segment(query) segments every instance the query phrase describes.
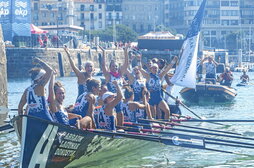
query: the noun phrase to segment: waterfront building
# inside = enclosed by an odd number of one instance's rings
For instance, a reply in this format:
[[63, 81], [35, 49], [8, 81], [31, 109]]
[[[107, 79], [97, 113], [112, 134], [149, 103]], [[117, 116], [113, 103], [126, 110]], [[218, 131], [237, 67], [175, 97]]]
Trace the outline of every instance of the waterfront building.
[[164, 8], [164, 0], [137, 0], [139, 1], [133, 0], [123, 0], [123, 5], [122, 3], [123, 9], [123, 24], [124, 24], [131, 28], [135, 31], [141, 34], [147, 33], [147, 32], [151, 31], [155, 31], [156, 26], [158, 25], [162, 25], [164, 16], [163, 14]]
[[79, 26], [84, 27], [85, 30], [96, 30], [105, 29], [105, 0], [74, 0], [74, 7], [75, 5], [74, 15], [76, 16], [74, 19], [74, 24]]
[[123, 24], [123, 12], [122, 10], [123, 0], [106, 0], [106, 25], [107, 27], [114, 26], [114, 24]]
[[[242, 41], [239, 41], [239, 45], [236, 47], [246, 50], [246, 48], [250, 48], [253, 43], [252, 39], [254, 37], [253, 33], [254, 29], [254, 0], [207, 0], [206, 10], [202, 27], [203, 37], [202, 37], [206, 46], [218, 48], [227, 48], [227, 36], [232, 33], [236, 33]], [[189, 26], [192, 20], [202, 1], [203, 0], [165, 0], [165, 9], [164, 13], [165, 17], [164, 21], [165, 25], [176, 29], [178, 33], [186, 33]]]

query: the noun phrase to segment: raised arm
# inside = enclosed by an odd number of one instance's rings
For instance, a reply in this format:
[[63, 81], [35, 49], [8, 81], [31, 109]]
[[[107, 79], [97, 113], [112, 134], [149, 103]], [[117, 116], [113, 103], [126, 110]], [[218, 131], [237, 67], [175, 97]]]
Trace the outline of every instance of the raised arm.
[[67, 47], [64, 47], [64, 49], [68, 57], [68, 59], [72, 69], [76, 75], [78, 77], [82, 72], [77, 68], [79, 67], [75, 66], [73, 59], [72, 59], [69, 51]]
[[105, 107], [105, 113], [108, 115], [113, 115], [113, 108], [122, 100], [123, 96], [120, 88], [117, 82], [118, 81], [113, 81], [113, 84], [116, 86], [117, 92], [116, 98]]
[[150, 77], [149, 73], [148, 73], [143, 69], [141, 61], [142, 60], [142, 56], [141, 55], [137, 55], [137, 60], [139, 69], [142, 75], [143, 75], [148, 81]]
[[52, 74], [51, 77], [48, 88], [49, 94], [48, 99], [50, 111], [54, 113], [55, 112], [57, 112], [57, 110], [55, 102], [55, 95], [54, 88], [55, 78], [55, 74]]
[[216, 65], [214, 66], [218, 66], [219, 63], [217, 62], [212, 58], [212, 62]]
[[161, 78], [167, 74], [169, 70], [173, 67], [173, 65], [177, 62], [178, 58], [176, 55], [171, 62], [169, 62], [171, 63], [167, 65], [159, 75], [160, 79]]
[[132, 73], [127, 69], [125, 73], [123, 74], [126, 74], [129, 80], [128, 82], [131, 86], [133, 84], [135, 79]]
[[126, 46], [124, 48], [124, 54], [125, 60], [124, 58], [124, 63], [121, 67], [120, 72], [121, 70], [121, 74], [125, 74], [123, 73], [126, 72], [129, 65], [129, 61], [128, 48], [130, 47]]
[[106, 79], [106, 81], [109, 81], [110, 79], [110, 77], [108, 69], [106, 67], [106, 52], [104, 48], [100, 46], [99, 47], [102, 51], [102, 65], [101, 63], [102, 67], [102, 70], [104, 75]]
[[38, 58], [35, 58], [33, 61], [34, 64], [39, 64], [46, 72], [46, 74], [42, 77], [42, 81], [41, 79], [38, 84], [44, 86], [47, 84], [50, 79], [51, 76], [53, 72], [53, 69], [46, 63], [42, 60]]

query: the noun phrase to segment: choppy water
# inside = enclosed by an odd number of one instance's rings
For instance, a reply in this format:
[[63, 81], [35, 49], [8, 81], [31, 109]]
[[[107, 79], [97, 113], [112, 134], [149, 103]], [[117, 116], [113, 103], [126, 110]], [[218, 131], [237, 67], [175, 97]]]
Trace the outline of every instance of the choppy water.
[[[254, 167], [254, 150], [223, 147], [219, 148], [225, 150], [236, 151], [249, 154], [253, 156], [234, 155], [195, 149], [188, 149], [184, 148], [167, 146], [162, 144], [140, 141], [126, 141], [127, 145], [117, 146], [108, 146], [101, 152], [88, 158], [82, 158], [72, 163], [69, 167], [109, 167], [113, 168], [124, 167], [130, 168], [143, 167], [147, 168], [154, 167], [207, 167], [211, 168], [218, 167]], [[211, 118], [222, 119], [254, 119], [254, 83], [251, 85], [247, 87], [238, 87], [234, 86], [239, 82], [239, 77], [241, 73], [234, 73], [235, 79], [233, 87], [237, 88], [238, 94], [235, 100], [231, 103], [215, 105], [213, 104], [206, 104], [205, 106], [193, 105], [189, 107], [199, 115], [211, 119]], [[19, 144], [14, 132], [10, 133], [0, 133], [0, 168], [5, 167], [18, 167], [19, 151]], [[24, 90], [30, 83], [30, 81], [26, 79], [12, 79], [8, 80], [9, 109], [16, 109], [20, 98]], [[254, 137], [254, 124], [245, 124], [235, 123], [230, 126], [222, 126], [205, 123], [201, 124], [197, 123], [193, 125], [201, 125], [202, 127], [223, 129], [229, 131], [233, 131], [244, 134], [248, 136]], [[68, 105], [74, 103], [77, 93], [76, 77], [58, 78], [58, 80], [62, 81], [67, 91], [65, 104]], [[187, 110], [182, 109], [183, 114], [193, 116]], [[178, 95], [180, 88], [175, 88], [174, 95]], [[9, 115], [15, 115], [18, 111], [11, 111]], [[249, 73], [251, 79], [254, 79], [254, 73]]]

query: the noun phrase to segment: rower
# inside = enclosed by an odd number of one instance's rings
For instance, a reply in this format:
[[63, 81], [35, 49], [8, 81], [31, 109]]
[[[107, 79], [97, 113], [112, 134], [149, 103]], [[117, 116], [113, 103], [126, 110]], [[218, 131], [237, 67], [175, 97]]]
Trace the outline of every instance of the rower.
[[[123, 83], [124, 81], [122, 76], [127, 70], [129, 62], [128, 53], [128, 46], [125, 46], [124, 51], [125, 60], [123, 65], [119, 67], [118, 66], [114, 60], [111, 60], [109, 67], [109, 69], [106, 68], [106, 57], [105, 48], [104, 50], [101, 46], [103, 60], [102, 63], [102, 68], [103, 74], [104, 74], [108, 89], [110, 92], [115, 93], [118, 91], [113, 83], [113, 81], [117, 81], [117, 82], [121, 89], [122, 89]], [[117, 115], [117, 124], [118, 126], [122, 126], [123, 124], [123, 114], [120, 107], [121, 107], [122, 100], [121, 102], [120, 100], [119, 104], [117, 104], [115, 108]]]
[[51, 79], [49, 85], [49, 95], [48, 99], [50, 111], [55, 121], [55, 122], [66, 125], [70, 125], [70, 124], [69, 120], [73, 119], [75, 120], [73, 123], [76, 127], [80, 127], [79, 126], [78, 124], [77, 126], [76, 119], [80, 119], [82, 118], [81, 115], [79, 115], [72, 113], [68, 113], [65, 108], [63, 104], [63, 102], [65, 98], [65, 89], [61, 83], [60, 81], [55, 82], [55, 74], [52, 74]]
[[169, 107], [168, 106], [164, 100], [163, 101], [161, 86], [161, 80], [168, 72], [173, 66], [176, 62], [177, 61], [177, 57], [174, 57], [170, 64], [168, 64], [159, 74], [158, 69], [158, 65], [156, 64], [152, 64], [151, 69], [151, 73], [147, 73], [140, 65], [140, 68], [141, 72], [146, 79], [147, 81], [146, 83], [148, 91], [150, 92], [150, 98], [149, 103], [151, 107], [151, 110], [153, 118], [162, 118], [162, 116], [157, 109], [159, 109], [164, 112], [165, 116], [164, 117], [165, 119], [169, 119], [170, 113]]
[[94, 111], [93, 118], [95, 124], [95, 128], [99, 129], [116, 130], [116, 125], [115, 110], [114, 110], [116, 105], [122, 100], [122, 93], [117, 81], [116, 81], [111, 82], [115, 85], [117, 92], [117, 94], [111, 92], [107, 92], [102, 95], [103, 104], [102, 106], [98, 106]]
[[241, 83], [248, 83], [249, 81], [249, 77], [246, 73], [246, 71], [243, 71], [243, 73], [240, 78], [242, 80]]
[[[18, 114], [21, 115], [27, 114], [33, 116], [41, 118], [46, 120], [53, 121], [48, 109], [49, 109], [48, 104], [46, 100], [45, 90], [45, 86], [48, 82], [53, 72], [53, 69], [46, 63], [40, 59], [36, 57], [33, 61], [33, 64], [37, 64], [39, 65], [44, 69], [38, 68], [32, 68], [29, 72], [30, 75], [32, 80], [32, 85], [30, 86], [25, 90], [19, 103], [18, 110]], [[24, 114], [23, 109], [23, 108], [27, 103], [27, 110]]]
[[91, 128], [93, 123], [92, 120], [94, 108], [95, 102], [95, 95], [98, 95], [99, 93], [100, 87], [100, 83], [98, 80], [94, 79], [88, 79], [86, 83], [87, 83], [87, 90], [89, 91], [82, 94], [77, 98], [74, 108], [72, 112], [75, 114], [83, 116], [82, 117], [82, 119], [80, 121], [80, 125], [82, 129], [89, 128]]
[[89, 61], [88, 61], [84, 64], [85, 72], [84, 72], [80, 70], [79, 69], [79, 68], [75, 66], [73, 59], [72, 60], [71, 55], [67, 47], [64, 48], [64, 49], [68, 57], [68, 59], [72, 68], [78, 79], [77, 84], [78, 82], [78, 95], [79, 97], [82, 93], [87, 92], [86, 81], [89, 79], [93, 78], [94, 69], [94, 65], [93, 62]]
[[124, 94], [125, 99], [124, 100], [122, 104], [121, 108], [124, 114], [124, 121], [127, 122], [137, 122], [138, 118], [146, 119], [147, 118], [152, 119], [150, 109], [150, 107], [147, 101], [146, 94], [148, 93], [147, 89], [144, 89], [142, 92], [143, 102], [138, 102], [134, 101], [134, 92], [130, 87], [126, 87]]

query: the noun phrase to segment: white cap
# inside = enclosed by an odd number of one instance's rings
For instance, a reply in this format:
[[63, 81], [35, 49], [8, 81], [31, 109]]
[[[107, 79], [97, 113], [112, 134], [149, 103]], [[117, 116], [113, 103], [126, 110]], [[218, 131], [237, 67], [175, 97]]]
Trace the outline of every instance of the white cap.
[[39, 79], [46, 74], [46, 71], [44, 69], [40, 69], [39, 73], [38, 73], [34, 79], [34, 81]]
[[102, 97], [102, 100], [105, 101], [105, 99], [109, 97], [110, 96], [115, 96], [115, 94], [111, 92], [105, 92]]
[[154, 63], [150, 66], [153, 67], [157, 67], [158, 69], [158, 64]]

